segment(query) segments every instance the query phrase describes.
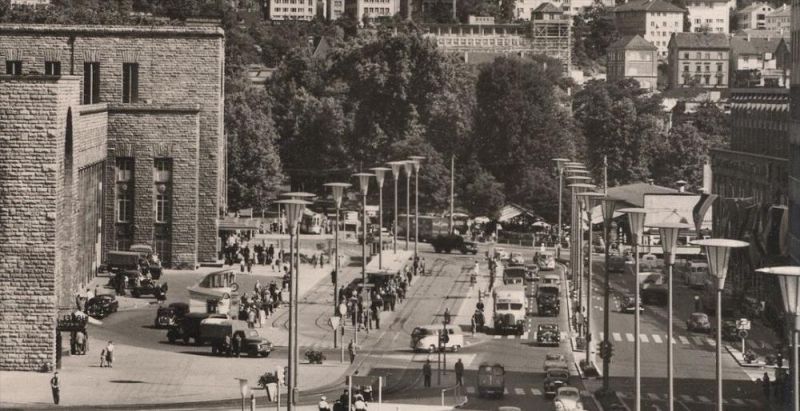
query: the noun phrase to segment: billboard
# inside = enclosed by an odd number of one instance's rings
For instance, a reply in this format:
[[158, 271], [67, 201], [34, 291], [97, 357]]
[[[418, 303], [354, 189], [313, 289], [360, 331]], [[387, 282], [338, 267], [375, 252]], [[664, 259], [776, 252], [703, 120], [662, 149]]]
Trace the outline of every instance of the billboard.
[[[680, 193], [669, 193], [667, 194], [644, 194], [644, 203], [643, 207], [649, 210], [646, 216], [645, 222], [645, 226], [666, 222], [678, 223], [682, 222], [687, 223], [694, 227], [692, 212], [700, 198], [700, 194]], [[711, 230], [712, 226], [713, 205], [704, 216], [701, 228]]]

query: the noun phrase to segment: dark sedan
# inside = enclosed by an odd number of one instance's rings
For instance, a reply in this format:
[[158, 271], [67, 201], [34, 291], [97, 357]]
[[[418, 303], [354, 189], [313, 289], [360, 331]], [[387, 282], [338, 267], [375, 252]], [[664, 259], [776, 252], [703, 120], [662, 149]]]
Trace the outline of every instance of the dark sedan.
[[86, 304], [86, 312], [90, 317], [101, 319], [118, 310], [119, 304], [114, 295], [110, 294], [102, 294], [90, 299]]
[[189, 312], [189, 308], [188, 304], [179, 302], [169, 304], [167, 307], [162, 307], [158, 308], [157, 314], [153, 325], [157, 328], [165, 328], [176, 324], [185, 314]]
[[555, 396], [558, 388], [568, 385], [569, 373], [566, 369], [549, 369], [546, 374], [544, 382], [544, 392], [547, 397], [551, 397]]
[[559, 346], [561, 339], [560, 331], [557, 324], [542, 324], [538, 326], [536, 336], [536, 340], [538, 345], [546, 345]]

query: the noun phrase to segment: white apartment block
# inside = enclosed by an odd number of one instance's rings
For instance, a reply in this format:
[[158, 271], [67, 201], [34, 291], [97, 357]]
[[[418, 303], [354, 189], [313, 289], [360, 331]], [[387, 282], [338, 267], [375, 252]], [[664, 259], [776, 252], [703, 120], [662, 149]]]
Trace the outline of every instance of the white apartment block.
[[786, 4], [774, 10], [766, 16], [766, 24], [765, 29], [769, 30], [773, 30], [781, 32], [789, 32], [791, 29], [791, 6]]
[[38, 6], [45, 6], [50, 4], [50, 0], [11, 0], [10, 3], [12, 5]]
[[767, 3], [757, 2], [737, 11], [736, 15], [737, 23], [737, 28], [740, 30], [755, 29], [766, 29], [766, 18], [769, 13], [773, 12], [774, 9]]
[[268, 20], [292, 20], [309, 21], [313, 20], [316, 14], [318, 0], [268, 0], [266, 10], [266, 16]]
[[688, 0], [687, 3], [688, 16], [690, 24], [690, 28], [692, 32], [730, 33], [730, 4], [728, 0]]
[[534, 10], [544, 3], [550, 3], [564, 11], [566, 13], [572, 15], [578, 15], [584, 10], [589, 9], [594, 6], [600, 4], [607, 8], [615, 7], [614, 0], [527, 0], [516, 0], [515, 18], [521, 20], [529, 21]]
[[400, 0], [345, 0], [345, 13], [352, 14], [361, 25], [363, 22], [365, 17], [370, 19], [377, 18], [389, 18], [400, 12]]

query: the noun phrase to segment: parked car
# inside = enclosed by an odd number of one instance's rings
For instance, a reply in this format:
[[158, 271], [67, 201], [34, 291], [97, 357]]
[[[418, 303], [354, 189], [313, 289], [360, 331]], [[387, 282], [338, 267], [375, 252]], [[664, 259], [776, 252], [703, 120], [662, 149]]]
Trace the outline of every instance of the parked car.
[[555, 396], [559, 388], [568, 384], [569, 372], [565, 369], [549, 369], [546, 373], [543, 385], [545, 396], [551, 398]]
[[550, 271], [555, 270], [555, 258], [552, 254], [548, 253], [540, 253], [538, 256], [537, 263], [541, 271]]
[[209, 318], [227, 318], [227, 316], [223, 314], [214, 314], [199, 312], [189, 312], [182, 317], [177, 323], [169, 327], [167, 334], [167, 338], [170, 343], [174, 343], [178, 340], [182, 340], [184, 344], [188, 344], [192, 341], [197, 345], [202, 345], [204, 342], [200, 336], [200, 325], [203, 320]]
[[94, 297], [86, 302], [85, 313], [94, 318], [101, 319], [117, 311], [119, 306], [118, 302], [113, 294], [102, 294]]
[[[415, 351], [426, 351], [430, 353], [436, 352], [439, 348], [440, 336], [443, 330], [441, 326], [435, 325], [418, 326], [412, 331], [411, 340], [411, 348]], [[459, 328], [455, 327], [447, 327], [447, 339], [442, 348], [455, 352], [459, 351], [464, 345], [464, 337]]]
[[722, 326], [722, 338], [728, 341], [732, 341], [737, 342], [742, 341], [739, 335], [739, 331], [737, 328], [737, 322], [734, 320], [724, 320]]
[[545, 373], [551, 369], [565, 369], [569, 370], [568, 362], [567, 361], [565, 355], [558, 353], [547, 353], [543, 365], [543, 370]]
[[158, 308], [156, 317], [154, 321], [154, 326], [157, 328], [165, 328], [176, 324], [185, 314], [189, 312], [189, 308], [188, 304], [180, 302], [175, 302], [166, 307], [160, 307]]
[[221, 354], [232, 355], [232, 347], [226, 344], [226, 337], [233, 341], [237, 335], [241, 338], [241, 354], [245, 353], [252, 357], [261, 356], [267, 357], [272, 350], [272, 343], [268, 340], [260, 335], [257, 330], [253, 328], [248, 328], [246, 321], [232, 320], [225, 318], [208, 318], [201, 321], [200, 328], [200, 336], [203, 341], [208, 341], [212, 347], [212, 354], [223, 355]]
[[479, 366], [477, 377], [477, 390], [479, 397], [489, 396], [490, 395], [502, 398], [505, 391], [505, 385], [504, 378], [505, 374], [504, 367], [499, 364], [489, 365], [488, 363], [484, 363]]
[[709, 333], [711, 330], [711, 325], [707, 314], [698, 312], [696, 312], [691, 314], [689, 318], [686, 322], [687, 331], [692, 332], [698, 332]]
[[569, 411], [584, 410], [580, 395], [580, 391], [574, 387], [560, 387], [556, 392], [556, 396], [554, 400], [555, 411]]
[[512, 252], [510, 258], [510, 263], [516, 265], [524, 265], [525, 261], [524, 257], [522, 253], [516, 252]]
[[549, 323], [547, 324], [540, 324], [537, 329], [536, 336], [536, 340], [538, 345], [546, 345], [559, 346], [561, 341], [561, 336], [558, 324]]
[[[624, 313], [634, 313], [636, 309], [636, 304], [634, 303], [635, 297], [634, 295], [624, 295], [620, 300], [619, 312]], [[644, 311], [644, 306], [642, 305], [641, 298], [639, 298], [638, 304], [640, 312]]]

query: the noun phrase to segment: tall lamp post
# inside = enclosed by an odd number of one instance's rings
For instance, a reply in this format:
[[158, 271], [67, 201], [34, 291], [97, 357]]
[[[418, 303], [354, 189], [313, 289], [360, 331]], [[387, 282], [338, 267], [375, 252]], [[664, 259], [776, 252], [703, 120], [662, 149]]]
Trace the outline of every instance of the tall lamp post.
[[[635, 336], [634, 363], [635, 405], [635, 411], [641, 411], [641, 358], [640, 314], [639, 305], [640, 297], [639, 274], [640, 267], [639, 250], [642, 241], [644, 229], [644, 223], [648, 210], [643, 208], [625, 208], [618, 211], [627, 214], [633, 245], [633, 255], [635, 268], [634, 272], [635, 276], [634, 280], [635, 294], [634, 299], [635, 303], [635, 315], [634, 332]], [[667, 344], [672, 344], [670, 339]]]
[[595, 185], [586, 183], [591, 180], [589, 177], [581, 176], [571, 176], [566, 179], [573, 182], [567, 186], [571, 189], [571, 201], [572, 205], [571, 214], [571, 249], [570, 256], [572, 271], [573, 283], [573, 287], [577, 292], [577, 309], [579, 313], [582, 306], [582, 295], [583, 290], [582, 277], [583, 270], [581, 257], [582, 235], [582, 225], [579, 216], [581, 210], [577, 195], [581, 193], [595, 188]]
[[792, 330], [792, 381], [793, 385], [792, 396], [793, 411], [800, 411], [800, 400], [797, 395], [800, 394], [800, 366], [798, 366], [798, 344], [800, 329], [800, 293], [800, 266], [781, 266], [757, 269], [758, 273], [770, 274], [778, 276], [785, 312], [790, 315], [788, 319]]
[[[335, 251], [334, 262], [334, 269], [335, 275], [333, 279], [334, 295], [334, 300], [333, 304], [334, 308], [334, 315], [337, 315], [338, 311], [339, 297], [339, 278], [340, 274], [339, 243], [340, 209], [345, 188], [351, 187], [351, 183], [345, 183], [337, 182], [335, 183], [326, 183], [325, 186], [330, 187], [332, 190], [334, 200], [336, 207], [335, 239], [334, 244]], [[337, 335], [334, 331], [334, 348], [337, 348]]]
[[[421, 161], [426, 158], [422, 156], [410, 156], [409, 159], [413, 166], [415, 181], [415, 228], [414, 251], [414, 260], [417, 268], [419, 267], [418, 256], [418, 247], [419, 237], [418, 233], [419, 225], [419, 174], [421, 167]], [[415, 272], [415, 276], [419, 273]]]
[[552, 159], [556, 164], [559, 180], [558, 203], [558, 219], [557, 234], [556, 257], [558, 259], [560, 259], [560, 255], [562, 240], [562, 211], [563, 201], [562, 197], [563, 191], [563, 180], [564, 168], [563, 163], [568, 162], [570, 159], [562, 158], [556, 158]]
[[382, 195], [384, 178], [386, 172], [391, 170], [389, 168], [381, 167], [374, 167], [369, 170], [373, 171], [377, 181], [379, 189], [379, 207], [378, 211], [379, 215], [379, 230], [378, 228], [379, 236], [378, 234], [379, 242], [379, 252], [378, 257], [379, 265], [379, 269], [382, 269], [382, 258], [383, 244], [382, 240], [383, 218], [383, 206]]
[[409, 250], [410, 233], [411, 229], [410, 222], [411, 211], [410, 206], [410, 179], [413, 172], [414, 167], [411, 161], [407, 160], [403, 162], [403, 167], [405, 172], [406, 178], [406, 226], [405, 251]]
[[732, 248], [747, 247], [749, 243], [742, 241], [729, 239], [711, 238], [712, 239], [697, 240], [690, 243], [702, 246], [705, 250], [709, 268], [709, 273], [717, 280], [716, 307], [717, 332], [716, 341], [716, 368], [717, 390], [717, 411], [723, 411], [723, 405], [722, 360], [722, 294], [727, 273], [730, 253]]
[[604, 331], [603, 335], [604, 339], [603, 344], [604, 348], [601, 352], [603, 361], [603, 392], [608, 393], [610, 388], [609, 383], [610, 368], [612, 344], [609, 338], [610, 330], [610, 276], [608, 268], [610, 263], [609, 258], [611, 225], [612, 225], [617, 203], [615, 199], [607, 197], [602, 199], [601, 204], [601, 208], [603, 216], [604, 226], [605, 258], [605, 271], [603, 327]]
[[588, 367], [592, 362], [592, 341], [591, 324], [592, 302], [592, 276], [593, 272], [592, 263], [592, 220], [593, 208], [600, 203], [601, 199], [605, 197], [605, 194], [594, 192], [584, 192], [578, 195], [586, 210], [588, 221], [588, 230], [589, 238], [588, 243], [589, 247], [587, 255], [588, 259], [587, 268], [588, 273], [586, 287], [586, 343], [586, 348], [585, 352], [586, 358], [586, 366]]
[[[287, 409], [293, 410], [297, 399], [297, 371], [298, 363], [297, 352], [298, 344], [296, 331], [298, 325], [298, 321], [296, 308], [298, 304], [296, 294], [291, 292], [297, 288], [298, 273], [297, 269], [290, 269], [290, 300], [289, 321], [290, 325], [289, 342], [289, 376]], [[277, 203], [282, 204], [286, 210], [287, 222], [290, 238], [290, 256], [294, 254], [294, 239], [296, 235], [299, 236], [298, 224], [303, 214], [306, 205], [312, 204], [310, 202], [298, 199], [279, 200]], [[290, 257], [290, 265], [294, 264], [292, 256]]]
[[658, 228], [664, 257], [664, 262], [667, 267], [668, 276], [667, 280], [668, 290], [668, 333], [667, 337], [668, 387], [668, 411], [674, 411], [674, 367], [673, 348], [671, 342], [673, 339], [673, 270], [675, 262], [675, 254], [674, 250], [677, 246], [677, 242], [680, 230], [686, 230], [690, 228], [689, 224], [665, 222], [650, 226], [653, 228]]
[[366, 264], [367, 266], [366, 258], [367, 228], [367, 218], [366, 201], [370, 178], [374, 175], [367, 173], [357, 173], [352, 175], [358, 178], [360, 191], [362, 196], [362, 271], [362, 284], [366, 285], [367, 282], [366, 277]]
[[405, 162], [401, 161], [392, 161], [387, 164], [390, 166], [392, 173], [394, 185], [394, 221], [392, 233], [393, 233], [393, 251], [395, 255], [397, 251], [398, 220], [398, 181], [400, 177], [403, 166]]

